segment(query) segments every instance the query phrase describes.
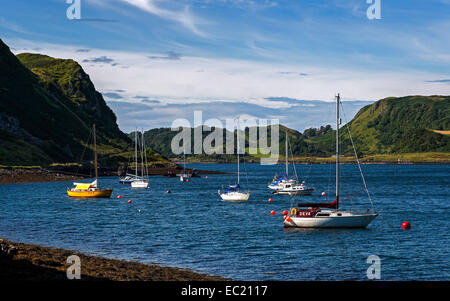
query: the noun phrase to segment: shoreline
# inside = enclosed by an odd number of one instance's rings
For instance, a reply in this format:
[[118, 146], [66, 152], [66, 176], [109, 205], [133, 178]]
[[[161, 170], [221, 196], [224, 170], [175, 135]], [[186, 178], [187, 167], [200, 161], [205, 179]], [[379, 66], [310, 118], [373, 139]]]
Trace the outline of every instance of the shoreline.
[[[401, 162], [393, 161], [360, 161], [360, 164], [365, 165], [450, 165], [450, 161], [444, 161], [440, 162], [432, 161], [405, 161]], [[317, 165], [326, 164], [336, 164], [336, 161], [330, 161], [300, 161], [290, 162], [288, 163], [301, 164], [313, 164]], [[215, 162], [207, 161], [203, 162], [199, 161], [190, 161], [185, 164], [236, 164], [236, 162]], [[357, 164], [357, 161], [341, 161], [340, 164]], [[247, 164], [261, 164], [258, 162], [244, 162]], [[286, 163], [283, 161], [281, 161], [275, 164], [279, 165], [283, 165]]]
[[[76, 175], [73, 172], [61, 170], [50, 170], [45, 168], [37, 167], [28, 168], [22, 167], [14, 168], [16, 167], [0, 167], [0, 184], [30, 183], [37, 182], [46, 182], [69, 181], [77, 181], [93, 177], [91, 176]], [[166, 176], [170, 171], [176, 174], [182, 171], [182, 167], [154, 167], [149, 169], [148, 176]], [[118, 176], [118, 172], [115, 170], [99, 170], [99, 176]], [[222, 174], [228, 174], [228, 173], [217, 171], [201, 170], [197, 170], [199, 175]], [[193, 169], [186, 168], [189, 173]]]
[[81, 265], [81, 281], [184, 281], [231, 281], [231, 279], [199, 273], [186, 269], [171, 267], [166, 267], [156, 264], [147, 264], [124, 260], [112, 259], [104, 257], [88, 255], [80, 252], [44, 246], [14, 242], [0, 238], [0, 280], [18, 281], [41, 281], [68, 280], [67, 275], [67, 270], [74, 262], [67, 263], [67, 257], [74, 255], [79, 256]]

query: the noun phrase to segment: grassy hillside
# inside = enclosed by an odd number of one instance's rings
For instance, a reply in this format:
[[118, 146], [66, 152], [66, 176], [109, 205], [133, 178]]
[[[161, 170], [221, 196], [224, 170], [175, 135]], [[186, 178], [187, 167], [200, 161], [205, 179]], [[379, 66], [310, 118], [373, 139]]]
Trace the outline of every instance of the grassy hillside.
[[[284, 158], [285, 150], [286, 132], [288, 133], [291, 150], [288, 156], [291, 156], [291, 152], [295, 155], [301, 154], [307, 156], [327, 156], [331, 155], [330, 147], [326, 141], [313, 144], [307, 142], [313, 139], [319, 141], [328, 133], [333, 131], [330, 125], [324, 126], [318, 129], [307, 129], [302, 133], [281, 125], [279, 127], [279, 151], [280, 157]], [[146, 131], [144, 135], [146, 145], [150, 147], [168, 158], [179, 160], [183, 157], [180, 155], [174, 154], [171, 149], [171, 144], [172, 140], [180, 131], [173, 131], [169, 128], [158, 128]], [[226, 148], [225, 143], [227, 135], [234, 135], [234, 150], [237, 150], [237, 134], [235, 130], [233, 134], [224, 129], [219, 129], [222, 133], [224, 145], [222, 150], [223, 154], [204, 154], [194, 154], [195, 148], [199, 146], [197, 141], [197, 146], [194, 139], [194, 129], [190, 127], [192, 145], [190, 150], [191, 154], [187, 156], [187, 160], [199, 161], [226, 162], [234, 162], [237, 157], [233, 154], [226, 154]], [[258, 161], [262, 154], [250, 154], [250, 149], [249, 132], [254, 129], [247, 128], [245, 132], [245, 142], [246, 158], [249, 160]], [[205, 127], [202, 133], [202, 141], [215, 130], [214, 127], [211, 131]], [[271, 142], [271, 127], [261, 129], [267, 132], [268, 145], [270, 148]], [[132, 140], [135, 133], [130, 133], [129, 136]], [[259, 140], [259, 128], [257, 134]]]
[[349, 126], [356, 145], [361, 152], [366, 155], [377, 154], [402, 153], [431, 152], [450, 152], [450, 137], [433, 131], [434, 130], [448, 130], [450, 127], [450, 96], [408, 96], [397, 98], [387, 98], [380, 100], [373, 104], [362, 108], [349, 124], [343, 127], [342, 132], [343, 145], [350, 145], [346, 127]]
[[[341, 128], [340, 137], [341, 154], [348, 157], [353, 156], [353, 150], [348, 132], [349, 127], [359, 155], [373, 161], [382, 161], [387, 158], [397, 161], [399, 156], [391, 154], [423, 154], [419, 156], [408, 155], [413, 160], [428, 161], [427, 156], [439, 158], [447, 158], [446, 154], [450, 152], [450, 96], [408, 96], [397, 98], [387, 98], [362, 108], [350, 122]], [[279, 154], [283, 160], [285, 152], [285, 131], [289, 136], [290, 145], [293, 155], [300, 160], [320, 157], [326, 160], [335, 154], [335, 132], [329, 124], [318, 129], [310, 128], [301, 133], [295, 130], [280, 126]], [[170, 147], [172, 138], [178, 133], [167, 128], [149, 130], [145, 134], [146, 143], [169, 158], [181, 158], [172, 153]], [[234, 161], [236, 156], [230, 155], [202, 155], [190, 155], [191, 160]], [[257, 161], [260, 155], [248, 155], [249, 147], [248, 134], [250, 129], [246, 129], [246, 141], [247, 159]], [[203, 140], [207, 135], [211, 132], [203, 132]], [[267, 135], [270, 142], [270, 128]], [[227, 131], [223, 130], [224, 138]], [[193, 128], [191, 134], [193, 138]], [[432, 160], [433, 162], [441, 159]]]
[[24, 53], [14, 56], [6, 45], [0, 40], [0, 165], [36, 165], [45, 166], [57, 162], [61, 163], [91, 161], [92, 125], [96, 123], [97, 133], [97, 141], [100, 164], [104, 167], [116, 165], [120, 162], [127, 162], [132, 142], [117, 126], [115, 114], [107, 105], [102, 96], [95, 88], [89, 77], [78, 63], [69, 59], [58, 59], [39, 54]]

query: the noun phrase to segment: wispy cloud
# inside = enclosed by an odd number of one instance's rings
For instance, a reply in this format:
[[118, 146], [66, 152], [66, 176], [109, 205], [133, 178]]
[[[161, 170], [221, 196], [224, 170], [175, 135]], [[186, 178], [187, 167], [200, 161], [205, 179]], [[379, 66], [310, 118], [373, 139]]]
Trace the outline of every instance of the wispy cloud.
[[98, 63], [102, 63], [109, 64], [114, 62], [114, 59], [109, 58], [106, 56], [99, 56], [101, 57], [96, 57], [88, 59], [84, 59], [82, 62]]
[[450, 79], [440, 79], [436, 80], [428, 80], [424, 82], [437, 83], [446, 83], [450, 84]]
[[[25, 49], [40, 48], [42, 53], [59, 58], [70, 58], [78, 61], [89, 75], [98, 91], [105, 91], [105, 98], [117, 113], [119, 124], [125, 131], [130, 124], [145, 120], [130, 119], [126, 112], [127, 105], [137, 114], [139, 109], [146, 110], [148, 120], [144, 122], [157, 127], [159, 122], [169, 126], [171, 118], [179, 114], [186, 116], [196, 109], [209, 111], [210, 118], [215, 118], [214, 114], [226, 116], [237, 112], [260, 116], [288, 115], [284, 122], [297, 129], [307, 126], [314, 126], [317, 122], [309, 118], [308, 111], [316, 109], [314, 100], [332, 101], [335, 94], [339, 92], [347, 99], [358, 100], [376, 100], [390, 96], [450, 94], [450, 80], [446, 74], [402, 69], [375, 71], [369, 72], [365, 70], [295, 63], [289, 65], [275, 62], [258, 62], [242, 59], [216, 58], [185, 55], [182, 60], [164, 59], [148, 59], [149, 55], [156, 57], [163, 55], [157, 53], [124, 51], [90, 48], [89, 52], [78, 52], [77, 49], [85, 49], [81, 45], [65, 46], [54, 44], [30, 42], [24, 43], [9, 43], [17, 54]], [[117, 62], [129, 68], [118, 68], [113, 66]], [[300, 75], [305, 70], [309, 76]], [[160, 119], [154, 117], [162, 114]], [[310, 102], [300, 101], [301, 98]]]
[[173, 51], [169, 51], [163, 55], [156, 55], [148, 56], [148, 58], [153, 59], [160, 60], [158, 59], [167, 60], [180, 60], [182, 56], [180, 56], [182, 55]]
[[195, 16], [190, 13], [190, 8], [187, 4], [183, 9], [173, 10], [167, 8], [163, 8], [156, 3], [159, 1], [151, 0], [121, 0], [140, 9], [149, 13], [157, 16], [161, 18], [179, 23], [184, 27], [188, 29], [193, 33], [197, 35], [206, 38], [207, 34], [199, 29], [198, 25], [201, 21]]

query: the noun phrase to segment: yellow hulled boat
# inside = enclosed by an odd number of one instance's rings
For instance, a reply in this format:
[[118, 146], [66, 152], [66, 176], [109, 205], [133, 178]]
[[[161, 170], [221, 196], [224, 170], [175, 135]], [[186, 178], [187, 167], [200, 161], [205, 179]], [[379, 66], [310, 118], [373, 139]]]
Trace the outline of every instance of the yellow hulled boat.
[[96, 179], [91, 183], [73, 183], [75, 187], [71, 188], [72, 189], [67, 189], [67, 193], [69, 197], [80, 198], [110, 198], [113, 190], [112, 188], [102, 189], [98, 188], [98, 170], [97, 157], [96, 142], [95, 123], [93, 126], [94, 148], [95, 177]]
[[75, 187], [71, 189], [68, 189], [67, 192], [69, 197], [82, 198], [110, 198], [110, 197], [112, 193], [112, 189], [101, 189], [97, 188], [97, 180], [93, 181], [95, 182], [89, 183], [74, 183]]

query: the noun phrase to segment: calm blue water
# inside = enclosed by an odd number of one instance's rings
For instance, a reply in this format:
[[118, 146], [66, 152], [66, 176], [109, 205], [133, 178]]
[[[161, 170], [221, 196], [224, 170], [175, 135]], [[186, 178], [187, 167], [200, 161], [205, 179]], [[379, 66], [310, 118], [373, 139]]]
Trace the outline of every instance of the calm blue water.
[[[366, 280], [367, 260], [368, 255], [378, 255], [381, 260], [381, 276], [383, 280], [450, 280], [450, 236], [449, 232], [450, 204], [450, 166], [378, 165], [364, 165], [363, 168], [376, 209], [382, 214], [367, 229], [343, 230], [283, 229], [281, 211], [289, 209], [291, 198], [284, 196], [272, 196], [265, 187], [275, 172], [283, 171], [283, 166], [261, 166], [257, 164], [247, 164], [248, 180], [252, 192], [249, 203], [227, 203], [220, 201], [216, 191], [221, 185], [234, 183], [236, 175], [209, 175], [209, 178], [193, 178], [190, 183], [181, 183], [178, 178], [150, 177], [150, 190], [133, 190], [128, 186], [120, 185], [116, 177], [101, 178], [101, 184], [114, 186], [112, 199], [83, 200], [67, 198], [65, 190], [72, 182], [38, 183], [0, 185], [0, 237], [16, 241], [76, 250], [95, 255], [187, 268], [197, 271], [242, 280]], [[317, 189], [314, 195], [300, 198], [305, 201], [323, 201], [320, 192], [327, 191], [331, 197], [334, 189], [334, 165], [297, 165], [297, 171]], [[362, 190], [362, 183], [356, 166], [344, 165], [342, 191], [350, 195]], [[343, 200], [342, 208], [365, 209], [371, 206], [364, 192], [350, 200]], [[197, 164], [189, 167], [213, 170], [234, 171], [237, 166], [225, 164]], [[412, 229], [408, 231], [400, 229], [404, 220], [411, 221]], [[246, 176], [242, 175], [242, 184], [246, 186]], [[271, 217], [270, 210], [275, 210], [278, 214]], [[163, 192], [170, 187], [172, 194]], [[268, 203], [270, 196], [274, 201]], [[120, 194], [122, 199], [115, 198]]]

